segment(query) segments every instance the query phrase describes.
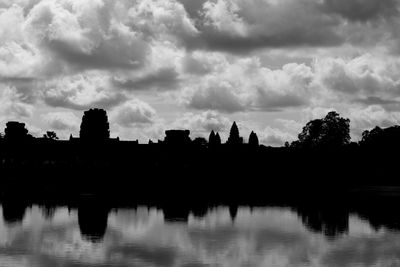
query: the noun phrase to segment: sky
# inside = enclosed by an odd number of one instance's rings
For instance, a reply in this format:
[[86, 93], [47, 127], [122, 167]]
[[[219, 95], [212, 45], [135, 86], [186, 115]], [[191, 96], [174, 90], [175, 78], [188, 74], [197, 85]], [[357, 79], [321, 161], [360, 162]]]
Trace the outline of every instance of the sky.
[[[182, 222], [165, 222], [163, 211], [154, 208], [140, 207], [136, 209], [123, 209], [113, 210], [108, 217], [107, 231], [101, 243], [92, 243], [81, 236], [78, 221], [78, 211], [65, 208], [57, 208], [52, 218], [46, 218], [39, 207], [33, 206], [27, 210], [22, 224], [7, 224], [0, 220], [0, 260], [5, 266], [16, 267], [51, 267], [55, 266], [74, 267], [90, 266], [95, 267], [113, 266], [118, 267], [133, 266], [176, 267], [205, 266], [233, 267], [246, 266], [250, 267], [267, 266], [283, 267], [292, 266], [327, 267], [384, 266], [398, 266], [400, 256], [399, 233], [383, 227], [377, 230], [354, 214], [349, 217], [349, 233], [335, 238], [329, 238], [320, 233], [309, 232], [296, 213], [284, 208], [254, 208], [242, 207], [238, 209], [236, 219], [232, 221], [228, 207], [217, 207], [209, 210], [204, 217], [196, 217], [190, 214], [188, 223]], [[0, 215], [4, 212], [0, 206]]]
[[118, 0], [0, 0], [0, 132], [4, 129], [6, 122], [12, 120], [24, 122], [32, 135], [40, 136], [49, 130], [55, 131], [60, 138], [68, 138], [70, 134], [78, 137], [80, 122], [84, 111], [90, 108], [107, 109], [112, 137], [143, 142], [162, 139], [166, 129], [190, 129], [192, 138], [200, 136], [207, 137], [211, 130], [220, 131], [223, 141], [227, 138], [231, 124], [236, 121], [245, 140], [253, 129], [263, 144], [276, 146], [295, 139], [309, 120], [324, 117], [331, 109], [351, 120], [351, 135], [354, 141], [359, 140], [363, 131], [377, 126], [386, 127], [400, 123], [400, 21], [399, 0]]

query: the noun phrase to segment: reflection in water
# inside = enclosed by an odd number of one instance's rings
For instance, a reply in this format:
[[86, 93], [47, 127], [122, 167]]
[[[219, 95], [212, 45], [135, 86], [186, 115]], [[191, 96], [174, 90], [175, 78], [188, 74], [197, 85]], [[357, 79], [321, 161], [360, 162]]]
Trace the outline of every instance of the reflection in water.
[[3, 210], [3, 219], [6, 224], [15, 224], [22, 223], [25, 214], [25, 210], [26, 208], [24, 204], [18, 202], [14, 203], [10, 202], [5, 202], [2, 204]]
[[[343, 209], [334, 207], [328, 210], [301, 207], [291, 208], [263, 207], [265, 208], [225, 207], [212, 208], [203, 213], [201, 209], [180, 211], [170, 207], [160, 209], [143, 207], [119, 209], [109, 209], [92, 202], [82, 204], [74, 208], [13, 205], [3, 202], [0, 212], [4, 221], [0, 221], [0, 266], [176, 266], [372, 266], [389, 266], [400, 262], [400, 234], [386, 227], [373, 227], [367, 220], [361, 219], [361, 215], [374, 221], [370, 214], [366, 215], [361, 210], [360, 215], [350, 214]], [[394, 225], [393, 219], [388, 220]]]
[[101, 242], [106, 232], [107, 227], [108, 215], [109, 210], [103, 206], [95, 205], [95, 203], [90, 204], [85, 202], [78, 207], [78, 220], [80, 231], [83, 237], [88, 240], [94, 242]]
[[302, 208], [298, 211], [299, 215], [302, 219], [303, 223], [311, 230], [317, 232], [322, 232], [327, 236], [331, 238], [337, 237], [339, 235], [343, 234], [348, 233], [349, 227], [349, 223], [348, 219], [349, 215], [347, 211], [342, 209], [336, 209], [335, 207], [328, 209], [322, 209], [322, 210], [310, 207]]

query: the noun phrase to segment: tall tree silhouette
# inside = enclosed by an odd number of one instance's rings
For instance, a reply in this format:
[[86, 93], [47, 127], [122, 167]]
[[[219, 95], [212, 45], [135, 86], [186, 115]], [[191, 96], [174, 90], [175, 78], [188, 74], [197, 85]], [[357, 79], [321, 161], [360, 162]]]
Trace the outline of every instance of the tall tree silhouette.
[[106, 111], [102, 109], [91, 109], [84, 112], [80, 128], [80, 138], [85, 141], [103, 141], [109, 139], [110, 135], [109, 125], [108, 118]]
[[308, 122], [299, 135], [298, 140], [293, 143], [294, 146], [307, 147], [339, 147], [350, 143], [350, 120], [343, 118], [335, 111], [331, 111], [322, 119], [316, 119]]
[[259, 146], [259, 142], [257, 134], [253, 131], [250, 133], [249, 140], [249, 145], [253, 147], [257, 147]]
[[230, 134], [228, 140], [227, 139], [227, 144], [234, 145], [238, 145], [243, 143], [243, 139], [244, 138], [240, 137], [239, 130], [237, 126], [236, 122], [234, 122], [230, 130]]

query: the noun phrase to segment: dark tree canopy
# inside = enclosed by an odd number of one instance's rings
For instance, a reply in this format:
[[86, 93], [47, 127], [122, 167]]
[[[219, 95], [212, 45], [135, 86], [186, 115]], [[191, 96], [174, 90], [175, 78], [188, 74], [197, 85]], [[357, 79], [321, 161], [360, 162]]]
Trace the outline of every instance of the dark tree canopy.
[[85, 141], [103, 141], [109, 139], [110, 135], [109, 125], [108, 118], [106, 111], [102, 109], [91, 109], [84, 112], [80, 128], [80, 138]]
[[199, 146], [207, 146], [208, 143], [206, 138], [202, 137], [198, 137], [193, 140], [193, 144]]
[[51, 140], [57, 140], [60, 138], [58, 138], [56, 133], [53, 131], [47, 131], [46, 134], [43, 135], [43, 138]]
[[243, 143], [243, 139], [244, 138], [240, 137], [239, 130], [237, 126], [236, 122], [234, 122], [230, 130], [230, 134], [228, 139], [227, 142], [229, 144], [234, 145], [238, 145]]
[[298, 137], [298, 141], [294, 142], [293, 145], [307, 148], [314, 147], [340, 147], [346, 145], [350, 143], [350, 119], [342, 118], [336, 111], [331, 111], [322, 119], [316, 119], [308, 122], [301, 132]]
[[165, 135], [164, 143], [170, 145], [175, 145], [179, 146], [183, 145], [187, 145], [191, 143], [190, 135], [190, 131], [188, 130], [167, 130], [166, 132], [165, 130], [166, 137]]
[[379, 141], [382, 139], [383, 133], [383, 129], [379, 128], [381, 127], [376, 126], [376, 127], [369, 131], [369, 130], [364, 131], [362, 134], [362, 139], [360, 143], [364, 145], [370, 145]]
[[400, 126], [394, 126], [386, 128], [383, 129], [377, 126], [371, 130], [367, 130], [362, 133], [362, 140], [360, 141], [360, 145], [365, 146], [373, 146], [378, 148], [399, 147], [400, 145]]
[[259, 146], [259, 142], [257, 134], [253, 131], [250, 133], [249, 140], [249, 145], [256, 147]]

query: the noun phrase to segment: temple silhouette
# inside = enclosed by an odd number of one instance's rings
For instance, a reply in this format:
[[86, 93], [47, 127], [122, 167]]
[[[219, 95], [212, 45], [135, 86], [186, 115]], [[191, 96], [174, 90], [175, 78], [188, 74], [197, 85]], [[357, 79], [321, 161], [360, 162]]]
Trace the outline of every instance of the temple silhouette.
[[78, 137], [70, 136], [69, 140], [59, 140], [55, 132], [47, 131], [41, 138], [30, 135], [23, 122], [9, 121], [0, 140], [0, 197], [13, 198], [54, 198], [67, 199], [84, 194], [93, 194], [117, 198], [128, 198], [147, 203], [160, 199], [173, 203], [182, 201], [199, 202], [209, 201], [228, 200], [232, 202], [249, 201], [262, 202], [266, 195], [284, 191], [293, 193], [299, 190], [313, 193], [331, 191], [347, 191], [359, 186], [376, 185], [400, 185], [397, 175], [395, 153], [400, 150], [400, 125], [383, 129], [378, 127], [364, 132], [359, 142], [352, 142], [350, 138], [350, 120], [342, 117], [335, 111], [329, 112], [324, 118], [312, 120], [306, 124], [296, 140], [281, 147], [268, 147], [259, 143], [258, 135], [253, 130], [246, 140], [240, 135], [239, 126], [234, 121], [227, 141], [222, 141], [219, 132], [211, 131], [208, 138], [198, 137], [192, 140], [190, 134], [190, 130], [165, 130], [165, 139], [154, 142], [150, 140], [148, 144], [141, 144], [137, 141], [123, 141], [118, 138], [110, 138], [110, 132], [107, 111], [100, 109], [91, 109], [84, 112]]

